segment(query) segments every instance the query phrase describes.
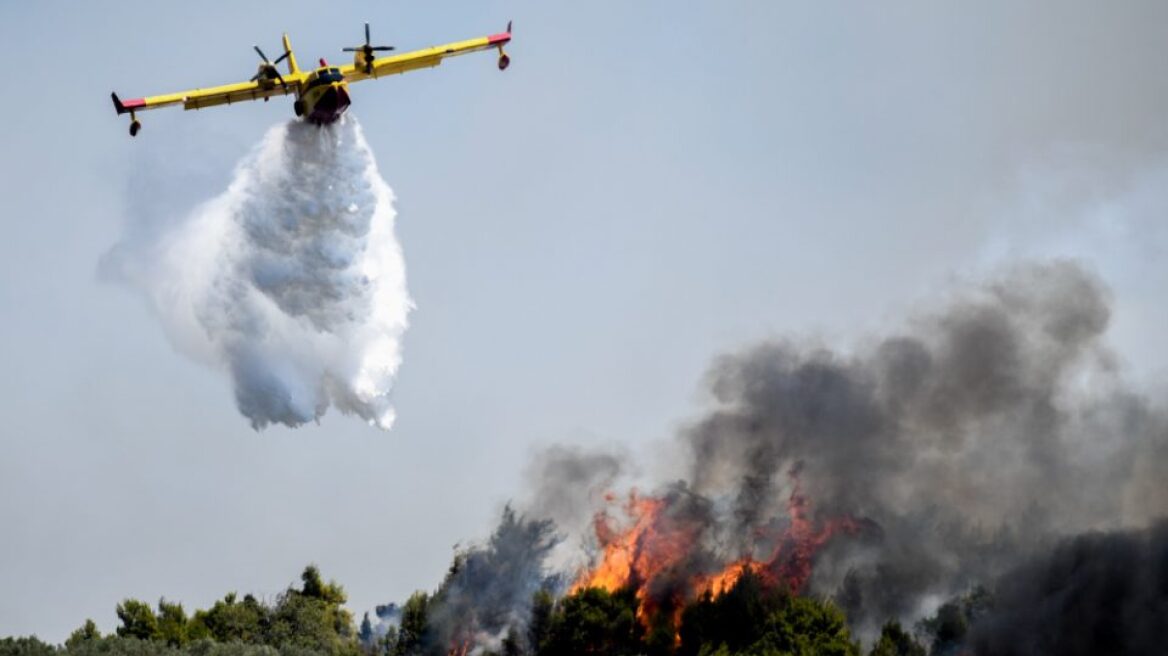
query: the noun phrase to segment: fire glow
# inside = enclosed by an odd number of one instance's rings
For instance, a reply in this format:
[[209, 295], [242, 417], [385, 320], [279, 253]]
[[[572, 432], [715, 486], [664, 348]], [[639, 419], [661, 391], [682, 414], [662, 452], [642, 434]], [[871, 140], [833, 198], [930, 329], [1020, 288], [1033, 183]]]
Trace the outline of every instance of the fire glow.
[[744, 574], [751, 571], [768, 587], [782, 587], [797, 594], [803, 591], [810, 577], [815, 555], [839, 533], [854, 534], [860, 530], [860, 522], [849, 516], [818, 521], [812, 518], [810, 503], [799, 487], [797, 470], [790, 474], [795, 485], [785, 505], [787, 518], [770, 523], [774, 528], [759, 528], [753, 537], [753, 552], [731, 560], [717, 558], [702, 544], [711, 524], [700, 515], [678, 510], [683, 504], [676, 495], [641, 496], [634, 489], [623, 503], [617, 504], [616, 496], [608, 495], [609, 506], [620, 505], [619, 515], [607, 508], [594, 515], [593, 526], [600, 552], [596, 565], [581, 574], [572, 585], [571, 592], [594, 587], [611, 592], [632, 587], [639, 602], [638, 617], [645, 623], [659, 611], [668, 610], [678, 614], [685, 603], [707, 594], [717, 597], [729, 591]]

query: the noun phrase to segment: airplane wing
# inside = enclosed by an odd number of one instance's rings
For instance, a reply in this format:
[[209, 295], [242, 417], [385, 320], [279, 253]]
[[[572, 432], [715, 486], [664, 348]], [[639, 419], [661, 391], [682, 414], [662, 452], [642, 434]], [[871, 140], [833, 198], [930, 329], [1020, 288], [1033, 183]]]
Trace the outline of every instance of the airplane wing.
[[119, 114], [148, 110], [181, 104], [185, 110], [199, 109], [238, 102], [264, 99], [296, 93], [302, 74], [285, 74], [284, 78], [285, 84], [277, 82], [270, 84], [257, 81], [237, 83], [201, 89], [195, 89], [175, 93], [121, 101], [115, 93], [111, 96]]
[[481, 37], [390, 56], [378, 57], [374, 60], [371, 70], [353, 63], [341, 67], [342, 74], [351, 82], [405, 73], [411, 71], [438, 66], [446, 58], [496, 48], [500, 50], [500, 68], [506, 68], [510, 60], [502, 51], [502, 46], [511, 41], [511, 30], [509, 25], [507, 31], [489, 36]]

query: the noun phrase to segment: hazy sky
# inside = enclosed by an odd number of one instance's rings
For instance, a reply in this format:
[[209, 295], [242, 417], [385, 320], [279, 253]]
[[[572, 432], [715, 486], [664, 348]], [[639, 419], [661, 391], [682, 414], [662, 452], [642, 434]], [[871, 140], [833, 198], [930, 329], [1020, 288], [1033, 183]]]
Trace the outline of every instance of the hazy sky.
[[[114, 605], [127, 596], [204, 606], [229, 590], [276, 594], [310, 561], [345, 585], [357, 613], [439, 582], [456, 542], [484, 537], [504, 502], [524, 494], [522, 473], [532, 449], [558, 441], [649, 451], [702, 406], [701, 377], [711, 357], [764, 338], [797, 334], [843, 345], [897, 325], [957, 281], [1022, 255], [1083, 257], [1114, 289], [1117, 306], [1112, 339], [1141, 383], [1165, 391], [1168, 270], [1168, 3], [1148, 2], [934, 2], [491, 2], [5, 2], [0, 5], [0, 47], [9, 93], [1, 108], [0, 363], [0, 635], [33, 633], [57, 642], [90, 616], [106, 631], [115, 627]], [[289, 31], [302, 66], [361, 40], [361, 21], [371, 20], [375, 40], [410, 48], [496, 32], [514, 18], [513, 67], [500, 75], [490, 54], [454, 59], [437, 69], [353, 87], [353, 108], [397, 197], [398, 225], [415, 302], [395, 399], [399, 422], [389, 434], [333, 412], [318, 426], [253, 432], [235, 409], [227, 377], [176, 354], [140, 297], [99, 277], [99, 261], [131, 226], [166, 225], [224, 189], [234, 165], [272, 125], [292, 116], [289, 99], [197, 112], [151, 111], [135, 141], [109, 103], [110, 90], [132, 97], [245, 79], [254, 73], [253, 43], [278, 53], [280, 32]]]

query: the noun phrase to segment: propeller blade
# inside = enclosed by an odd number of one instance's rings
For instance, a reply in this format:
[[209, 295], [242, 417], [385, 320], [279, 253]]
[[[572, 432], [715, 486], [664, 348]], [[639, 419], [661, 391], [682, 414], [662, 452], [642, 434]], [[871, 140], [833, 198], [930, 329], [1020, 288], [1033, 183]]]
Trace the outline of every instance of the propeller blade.
[[365, 31], [365, 44], [368, 45], [370, 44], [370, 26], [368, 22], [364, 23]]
[[276, 76], [282, 87], [286, 90], [287, 88], [287, 84], [282, 76], [282, 74], [281, 76], [277, 70], [276, 75]]
[[345, 47], [341, 49], [344, 52], [355, 52], [359, 50], [363, 50], [361, 48], [349, 47]]
[[253, 76], [250, 80], [250, 81], [254, 82], [259, 80], [261, 76], [259, 72], [257, 74]]
[[274, 65], [278, 64], [286, 59], [290, 54], [290, 52], [286, 51], [285, 53], [281, 55], [278, 59], [271, 63]]
[[393, 46], [378, 46], [369, 48], [374, 51], [391, 51], [396, 48]]
[[257, 45], [253, 45], [253, 47], [257, 53], [265, 63], [270, 63], [268, 59], [261, 49]]

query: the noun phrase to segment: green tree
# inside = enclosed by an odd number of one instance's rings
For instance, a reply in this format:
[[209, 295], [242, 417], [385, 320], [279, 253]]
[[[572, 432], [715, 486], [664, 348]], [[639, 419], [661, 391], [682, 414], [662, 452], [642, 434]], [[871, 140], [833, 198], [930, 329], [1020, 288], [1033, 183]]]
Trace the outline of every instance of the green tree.
[[766, 585], [758, 575], [747, 572], [728, 591], [716, 598], [708, 594], [683, 609], [678, 633], [681, 641], [677, 652], [678, 656], [801, 656], [805, 655], [854, 656], [859, 654], [859, 646], [853, 642], [843, 612], [830, 603], [810, 598], [793, 596], [785, 590]]
[[959, 653], [963, 650], [970, 625], [978, 617], [990, 608], [993, 602], [991, 594], [985, 588], [978, 586], [966, 594], [951, 600], [940, 607], [934, 616], [921, 621], [918, 625], [918, 631], [932, 637], [930, 653], [941, 656]]
[[678, 633], [681, 641], [678, 651], [679, 656], [697, 656], [704, 647], [708, 651], [716, 649], [723, 644], [727, 646], [729, 653], [738, 653], [761, 639], [768, 615], [788, 603], [790, 596], [785, 590], [766, 586], [757, 574], [746, 571], [730, 589], [715, 599], [708, 593], [683, 609]]
[[237, 601], [236, 593], [230, 593], [213, 605], [210, 609], [196, 611], [192, 620], [190, 632], [192, 639], [203, 637], [226, 643], [237, 642], [256, 644], [264, 641], [269, 612], [267, 608], [251, 595], [246, 595], [242, 602]]
[[968, 622], [959, 603], [951, 601], [941, 605], [933, 617], [922, 620], [921, 625], [925, 633], [932, 636], [931, 653], [940, 655], [950, 653], [960, 648], [968, 631]]
[[184, 652], [156, 640], [144, 640], [133, 637], [122, 637], [111, 635], [98, 640], [83, 642], [66, 650], [67, 656], [183, 656]]
[[282, 652], [288, 649], [308, 649], [336, 655], [361, 653], [355, 635], [352, 614], [343, 607], [347, 597], [342, 587], [334, 582], [325, 583], [316, 567], [310, 564], [301, 575], [302, 585], [300, 590], [290, 587], [281, 595], [267, 613], [264, 638], [265, 643], [279, 648]]
[[264, 645], [247, 645], [238, 642], [222, 643], [211, 640], [204, 640], [190, 643], [182, 652], [181, 656], [290, 656], [294, 653], [299, 653], [308, 656], [325, 656], [319, 652], [312, 651], [306, 652], [297, 652], [289, 650], [282, 653], [273, 647]]
[[143, 640], [153, 640], [159, 636], [158, 620], [150, 605], [135, 599], [127, 599], [116, 607], [116, 613], [122, 624], [116, 630], [117, 635], [123, 637], [131, 637]]
[[782, 654], [788, 656], [858, 656], [860, 652], [859, 646], [852, 641], [843, 612], [830, 603], [806, 597], [788, 597], [788, 603], [767, 618], [762, 638], [746, 650], [746, 654]]
[[358, 641], [364, 646], [371, 646], [374, 641], [374, 634], [372, 624], [369, 617], [369, 613], [365, 611], [358, 634]]
[[897, 621], [890, 621], [883, 626], [880, 637], [870, 652], [870, 656], [926, 656], [926, 651], [924, 647], [917, 643], [909, 633], [903, 630], [902, 626]]
[[293, 589], [280, 596], [271, 613], [271, 622], [266, 635], [266, 643], [284, 650], [289, 647], [299, 647], [317, 650], [331, 654], [355, 654], [359, 652], [352, 627], [348, 622], [348, 612], [338, 608], [320, 599], [306, 596]]
[[303, 596], [321, 600], [327, 603], [339, 606], [347, 602], [347, 596], [342, 586], [332, 581], [327, 583], [323, 581], [318, 568], [311, 564], [305, 568], [301, 576], [302, 582], [302, 588], [300, 592]]
[[644, 638], [645, 652], [646, 656], [673, 656], [676, 650], [678, 630], [676, 618], [679, 614], [674, 602], [668, 602], [648, 615], [648, 623], [647, 632]]
[[427, 593], [419, 591], [414, 593], [403, 606], [400, 624], [392, 651], [393, 656], [415, 656], [421, 653], [424, 646], [423, 642], [428, 631], [428, 615], [429, 597]]
[[541, 656], [582, 655], [625, 656], [643, 653], [644, 648], [642, 639], [644, 630], [636, 615], [638, 604], [634, 589], [626, 589], [613, 593], [597, 588], [587, 588], [563, 599], [552, 618], [547, 637], [539, 653]]
[[182, 646], [188, 642], [188, 619], [181, 603], [170, 603], [161, 598], [158, 605], [157, 621], [158, 631], [157, 639], [161, 640], [172, 646]]
[[79, 649], [84, 643], [88, 643], [100, 640], [102, 636], [96, 625], [92, 619], [87, 619], [84, 625], [72, 632], [64, 644], [67, 650]]
[[0, 640], [0, 656], [56, 656], [57, 652], [56, 648], [39, 640], [34, 636], [17, 638], [9, 637]]
[[547, 640], [555, 602], [551, 593], [545, 589], [541, 589], [533, 594], [531, 615], [528, 627], [528, 642], [529, 650], [533, 653], [539, 653], [542, 646]]
[[389, 626], [386, 630], [386, 634], [382, 637], [373, 652], [373, 654], [390, 656], [394, 656], [399, 634], [397, 626]]

